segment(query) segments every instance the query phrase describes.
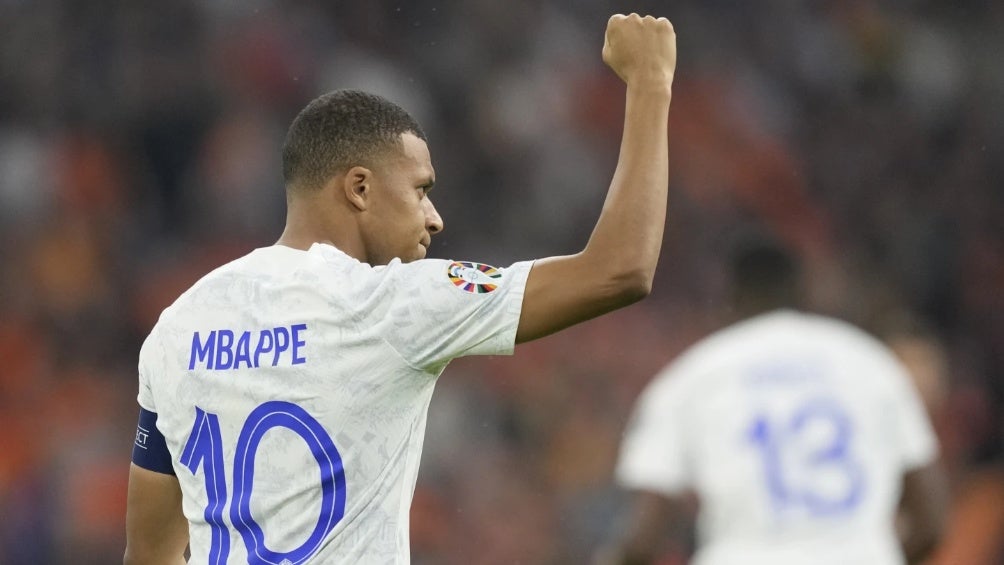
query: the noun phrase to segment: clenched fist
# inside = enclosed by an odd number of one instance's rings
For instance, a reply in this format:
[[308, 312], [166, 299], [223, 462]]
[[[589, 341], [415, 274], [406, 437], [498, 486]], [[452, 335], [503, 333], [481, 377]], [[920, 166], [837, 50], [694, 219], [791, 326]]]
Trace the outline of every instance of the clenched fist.
[[618, 14], [611, 17], [608, 22], [602, 55], [605, 63], [609, 66], [630, 86], [665, 88], [671, 88], [676, 66], [676, 35], [673, 26], [666, 18], [643, 17], [633, 13], [627, 16]]

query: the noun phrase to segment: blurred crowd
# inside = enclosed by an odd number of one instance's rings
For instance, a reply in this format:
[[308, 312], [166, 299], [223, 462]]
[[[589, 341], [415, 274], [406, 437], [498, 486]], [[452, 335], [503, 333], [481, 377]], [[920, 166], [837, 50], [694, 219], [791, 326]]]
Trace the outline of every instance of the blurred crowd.
[[[112, 563], [123, 552], [125, 486], [136, 416], [136, 358], [143, 339], [162, 309], [207, 270], [278, 238], [285, 217], [279, 151], [290, 119], [314, 96], [335, 88], [357, 87], [387, 96], [415, 114], [428, 132], [438, 182], [433, 197], [447, 225], [430, 255], [497, 264], [578, 251], [589, 237], [616, 162], [623, 111], [623, 86], [599, 59], [605, 21], [612, 12], [636, 11], [671, 17], [679, 35], [679, 62], [671, 114], [671, 198], [666, 240], [653, 295], [640, 305], [522, 347], [514, 357], [463, 359], [446, 369], [434, 399], [412, 518], [413, 561], [417, 564], [580, 564], [607, 535], [622, 494], [609, 484], [618, 441], [633, 401], [652, 373], [726, 319], [723, 260], [732, 241], [750, 231], [767, 231], [796, 249], [809, 269], [812, 308], [853, 321], [890, 340], [914, 371], [938, 430], [956, 496], [949, 536], [936, 565], [1004, 563], [1004, 480], [999, 470], [1004, 427], [1004, 97], [1004, 3], [987, 0], [890, 0], [609, 2], [601, 0], [223, 1], [0, 0], [0, 564]], [[663, 563], [686, 562], [686, 534]]]

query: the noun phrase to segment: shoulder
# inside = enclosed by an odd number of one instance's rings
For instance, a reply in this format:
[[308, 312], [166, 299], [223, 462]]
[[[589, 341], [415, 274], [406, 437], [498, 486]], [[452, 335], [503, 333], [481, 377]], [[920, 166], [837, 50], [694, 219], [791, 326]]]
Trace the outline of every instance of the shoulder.
[[789, 310], [780, 310], [766, 313], [741, 321], [714, 332], [691, 346], [659, 374], [658, 379], [682, 381], [677, 387], [684, 388], [689, 381], [701, 382], [703, 386], [715, 387], [712, 375], [718, 373], [724, 375], [734, 374], [732, 370], [748, 361], [790, 352], [813, 344], [832, 349], [867, 351], [866, 355], [880, 355], [884, 348], [881, 343], [853, 325], [835, 319]]
[[695, 378], [733, 364], [755, 352], [761, 350], [765, 340], [783, 330], [777, 326], [779, 321], [772, 313], [739, 322], [715, 331], [691, 346], [668, 367], [668, 371], [690, 378]]
[[662, 403], [671, 402], [696, 393], [696, 389], [715, 385], [709, 383], [716, 373], [724, 373], [723, 369], [731, 366], [742, 348], [748, 347], [750, 342], [742, 336], [747, 332], [737, 325], [721, 329], [701, 339], [689, 347], [657, 373], [645, 390], [644, 395], [652, 402]]
[[369, 295], [405, 295], [425, 298], [445, 292], [458, 297], [490, 294], [500, 287], [525, 278], [533, 262], [520, 262], [503, 268], [480, 262], [430, 258], [405, 263], [396, 258], [386, 265], [373, 266], [353, 260], [347, 262], [336, 256], [330, 249], [322, 251], [322, 256], [343, 274], [347, 280], [346, 290], [356, 296]]
[[812, 314], [798, 313], [798, 324], [789, 330], [793, 340], [800, 340], [811, 345], [814, 350], [823, 351], [826, 359], [839, 365], [842, 375], [861, 386], [882, 389], [890, 387], [899, 388], [911, 381], [907, 371], [893, 351], [879, 339], [863, 329], [849, 322], [831, 317]]
[[854, 349], [860, 353], [870, 355], [887, 353], [888, 349], [879, 340], [860, 328], [848, 322], [836, 318], [792, 310], [779, 310], [757, 316], [736, 324], [710, 337], [707, 342], [718, 348], [742, 348], [744, 344], [752, 343], [757, 348], [774, 343], [783, 344], [824, 344], [835, 348]]
[[206, 294], [215, 292], [220, 285], [238, 276], [256, 262], [259, 249], [219, 266], [205, 274], [181, 294], [167, 307], [163, 310], [154, 328], [165, 325], [189, 309], [198, 307], [198, 302], [203, 299]]
[[312, 260], [310, 268], [331, 275], [356, 283], [366, 280], [374, 281], [406, 277], [427, 275], [437, 271], [445, 271], [445, 265], [449, 262], [439, 259], [423, 259], [406, 263], [397, 258], [384, 265], [373, 265], [358, 260], [350, 256], [333, 246], [324, 244], [315, 244], [306, 252]]

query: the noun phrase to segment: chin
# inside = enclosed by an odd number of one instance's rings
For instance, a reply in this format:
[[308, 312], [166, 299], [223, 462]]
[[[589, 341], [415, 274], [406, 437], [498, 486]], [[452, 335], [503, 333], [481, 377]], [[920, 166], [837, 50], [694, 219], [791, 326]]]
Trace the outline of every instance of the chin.
[[411, 253], [400, 253], [397, 257], [400, 261], [404, 263], [408, 263], [425, 258], [427, 251], [423, 246], [419, 246], [419, 248]]

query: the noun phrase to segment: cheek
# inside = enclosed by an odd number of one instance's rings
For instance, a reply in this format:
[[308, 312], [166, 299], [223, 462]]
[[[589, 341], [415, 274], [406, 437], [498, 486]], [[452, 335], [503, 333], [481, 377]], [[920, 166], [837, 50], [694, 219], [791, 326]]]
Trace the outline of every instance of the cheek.
[[401, 201], [395, 203], [384, 218], [385, 223], [384, 227], [386, 235], [393, 234], [392, 237], [396, 240], [396, 244], [410, 244], [416, 233], [421, 233], [425, 228], [424, 213], [421, 206], [414, 202]]
[[410, 223], [419, 224], [424, 228], [425, 211], [424, 204], [424, 200], [420, 199], [416, 199], [407, 203], [407, 213]]
[[421, 201], [414, 192], [401, 191], [402, 193], [397, 194], [389, 204], [393, 209], [393, 213], [399, 217], [412, 216], [421, 213], [422, 205]]
[[418, 193], [414, 190], [403, 189], [389, 194], [387, 199], [383, 200], [379, 216], [386, 234], [398, 234], [402, 236], [412, 234], [417, 230], [425, 230], [425, 208], [424, 199], [419, 197]]

